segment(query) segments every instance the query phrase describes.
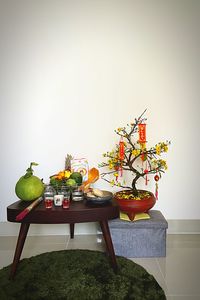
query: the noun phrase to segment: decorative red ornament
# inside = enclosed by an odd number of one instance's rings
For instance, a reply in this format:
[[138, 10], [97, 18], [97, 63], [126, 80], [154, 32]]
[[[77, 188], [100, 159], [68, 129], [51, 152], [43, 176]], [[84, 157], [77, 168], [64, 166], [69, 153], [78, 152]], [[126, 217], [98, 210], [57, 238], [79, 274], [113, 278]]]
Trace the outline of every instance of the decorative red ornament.
[[119, 168], [120, 174], [121, 178], [123, 174], [122, 162], [124, 159], [125, 152], [124, 147], [124, 142], [122, 136], [119, 143], [119, 159], [121, 162], [121, 164]]
[[141, 123], [139, 124], [138, 125], [139, 134], [139, 138], [138, 142], [140, 143], [142, 152], [141, 155], [141, 160], [144, 161], [146, 160], [146, 154], [145, 156], [144, 152], [146, 145], [146, 124], [142, 123]]
[[124, 159], [124, 153], [125, 155], [124, 147], [124, 143], [123, 138], [121, 138], [119, 144], [119, 159], [122, 160]]
[[146, 124], [142, 123], [140, 123], [139, 125], [138, 123], [139, 133], [139, 142], [142, 143], [146, 143]]
[[119, 166], [117, 165], [113, 168], [117, 171], [119, 170]]
[[141, 159], [143, 163], [146, 159], [146, 154], [145, 156], [144, 151], [141, 155]]
[[155, 175], [154, 178], [155, 181], [159, 181], [160, 177], [157, 175]]

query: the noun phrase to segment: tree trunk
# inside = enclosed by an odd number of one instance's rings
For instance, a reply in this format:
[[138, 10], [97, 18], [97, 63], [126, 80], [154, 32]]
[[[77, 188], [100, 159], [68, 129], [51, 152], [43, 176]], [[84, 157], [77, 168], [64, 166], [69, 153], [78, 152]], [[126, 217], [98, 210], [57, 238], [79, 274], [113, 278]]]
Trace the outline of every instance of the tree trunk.
[[138, 195], [138, 191], [136, 187], [136, 183], [138, 179], [140, 176], [137, 176], [133, 179], [132, 184], [132, 191], [134, 196], [137, 196]]

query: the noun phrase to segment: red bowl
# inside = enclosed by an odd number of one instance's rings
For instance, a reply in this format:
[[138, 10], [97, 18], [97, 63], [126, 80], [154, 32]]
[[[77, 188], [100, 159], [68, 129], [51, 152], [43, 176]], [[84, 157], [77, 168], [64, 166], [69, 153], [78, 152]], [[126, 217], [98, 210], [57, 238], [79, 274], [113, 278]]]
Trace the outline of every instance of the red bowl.
[[[143, 190], [139, 190], [139, 192], [144, 193], [146, 194], [139, 200], [131, 199], [126, 199], [122, 197], [121, 192], [117, 192], [114, 196], [115, 201], [117, 202], [121, 211], [127, 213], [128, 216], [131, 221], [134, 220], [135, 214], [140, 213], [146, 213], [155, 205], [156, 201], [154, 194], [148, 191]], [[133, 192], [130, 190], [125, 190], [127, 191], [123, 191], [123, 194], [129, 195]]]

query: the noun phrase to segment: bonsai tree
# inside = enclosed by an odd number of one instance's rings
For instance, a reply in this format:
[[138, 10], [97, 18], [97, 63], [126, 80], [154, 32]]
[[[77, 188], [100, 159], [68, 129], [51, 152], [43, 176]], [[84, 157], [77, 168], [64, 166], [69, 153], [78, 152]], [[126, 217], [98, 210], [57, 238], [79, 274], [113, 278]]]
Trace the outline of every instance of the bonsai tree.
[[[108, 182], [113, 186], [117, 186], [122, 188], [127, 189], [132, 191], [132, 195], [138, 197], [140, 192], [137, 188], [137, 183], [140, 178], [143, 178], [147, 184], [149, 175], [154, 175], [154, 179], [156, 182], [156, 199], [158, 187], [157, 181], [161, 178], [161, 174], [167, 170], [167, 165], [165, 160], [161, 159], [162, 152], [168, 152], [168, 146], [171, 142], [158, 142], [154, 147], [147, 148], [146, 143], [146, 119], [143, 117], [146, 111], [146, 109], [139, 117], [135, 119], [133, 123], [127, 124], [127, 127], [121, 127], [115, 130], [115, 132], [120, 138], [119, 144], [116, 144], [114, 149], [103, 154], [103, 157], [107, 160], [98, 166], [101, 167], [107, 168], [106, 172], [101, 173], [101, 178]], [[123, 177], [123, 171], [130, 172], [133, 176], [131, 185], [129, 186], [126, 185], [125, 181], [121, 182], [120, 177]]]

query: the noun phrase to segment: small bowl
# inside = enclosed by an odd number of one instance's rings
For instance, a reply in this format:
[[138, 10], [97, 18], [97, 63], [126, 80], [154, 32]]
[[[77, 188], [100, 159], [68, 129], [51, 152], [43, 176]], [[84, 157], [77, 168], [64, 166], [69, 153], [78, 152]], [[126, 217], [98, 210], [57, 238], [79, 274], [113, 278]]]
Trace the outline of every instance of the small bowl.
[[103, 192], [103, 196], [100, 197], [94, 196], [95, 197], [87, 196], [87, 194], [84, 195], [85, 199], [89, 202], [95, 204], [103, 204], [107, 203], [113, 199], [113, 193], [112, 193], [108, 191], [101, 191]]

